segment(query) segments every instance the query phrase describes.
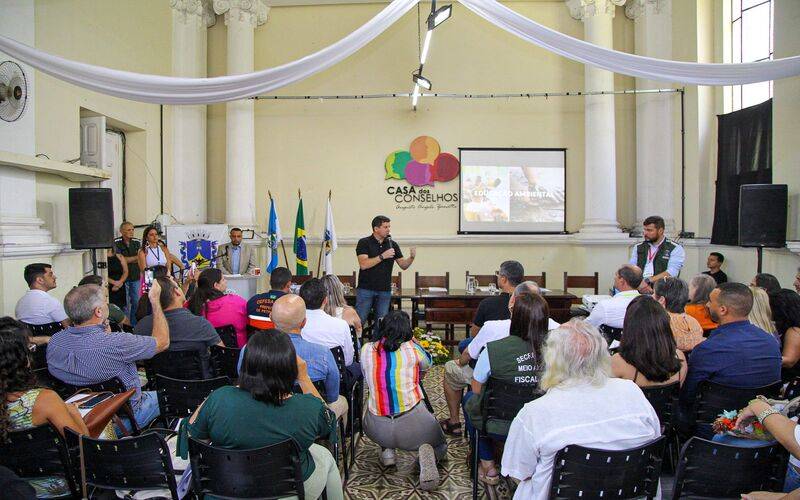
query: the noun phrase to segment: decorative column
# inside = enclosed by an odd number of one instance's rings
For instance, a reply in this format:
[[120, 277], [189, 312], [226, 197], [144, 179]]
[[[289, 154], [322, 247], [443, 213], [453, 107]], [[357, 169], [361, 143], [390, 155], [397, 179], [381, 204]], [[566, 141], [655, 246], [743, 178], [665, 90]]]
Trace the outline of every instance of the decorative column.
[[[614, 95], [594, 95], [585, 97], [585, 218], [580, 231], [582, 237], [593, 238], [622, 237], [617, 219], [615, 129]], [[613, 21], [616, 6], [624, 4], [625, 0], [567, 0], [567, 5], [573, 18], [584, 21], [584, 41], [608, 48], [613, 48]], [[585, 64], [585, 91], [614, 90], [614, 76], [612, 72]]]
[[[255, 204], [255, 173], [254, 100], [247, 99], [226, 103], [226, 219], [228, 224], [249, 228], [256, 227]], [[227, 28], [227, 70], [229, 75], [253, 72], [254, 65], [254, 29], [266, 22], [268, 9], [262, 0], [214, 0], [214, 9], [217, 14], [224, 14]]]
[[[206, 105], [181, 105], [171, 107], [171, 139], [172, 147], [171, 160], [173, 176], [171, 190], [171, 204], [172, 214], [181, 223], [206, 223], [207, 205], [206, 168]], [[182, 77], [207, 77], [207, 28], [213, 25], [216, 19], [210, 0], [169, 0], [172, 11], [172, 75]]]
[[[642, 221], [648, 216], [659, 215], [665, 219], [667, 233], [672, 235], [675, 225], [674, 202], [674, 155], [675, 133], [673, 121], [673, 106], [677, 95], [669, 94], [636, 94], [636, 179], [637, 193], [636, 214], [637, 220], [634, 230], [638, 236], [642, 231]], [[672, 23], [671, 14], [672, 0], [629, 0], [625, 10], [626, 16], [635, 21], [635, 51], [637, 55], [672, 60]], [[670, 87], [668, 83], [636, 78], [636, 89], [653, 89]]]

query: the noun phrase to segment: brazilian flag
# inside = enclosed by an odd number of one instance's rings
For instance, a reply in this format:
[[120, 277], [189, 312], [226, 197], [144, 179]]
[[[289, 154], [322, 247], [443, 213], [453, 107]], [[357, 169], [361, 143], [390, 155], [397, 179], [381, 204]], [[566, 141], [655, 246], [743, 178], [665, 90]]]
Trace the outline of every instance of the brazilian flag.
[[307, 258], [306, 235], [304, 224], [303, 201], [302, 203], [302, 197], [299, 202], [296, 219], [294, 243], [294, 252], [296, 256], [296, 275], [309, 275]]

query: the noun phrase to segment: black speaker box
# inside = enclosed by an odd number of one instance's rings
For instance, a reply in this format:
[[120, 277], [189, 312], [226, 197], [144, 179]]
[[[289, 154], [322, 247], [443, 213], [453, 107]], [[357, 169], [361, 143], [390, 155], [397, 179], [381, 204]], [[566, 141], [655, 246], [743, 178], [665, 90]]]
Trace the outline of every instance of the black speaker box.
[[76, 249], [86, 249], [109, 248], [113, 247], [114, 231], [114, 224], [112, 190], [108, 188], [70, 188], [69, 193], [69, 212], [71, 248]]
[[739, 213], [739, 245], [743, 247], [767, 247], [780, 248], [785, 246], [786, 242], [787, 211], [788, 201], [788, 186], [784, 184], [745, 184], [740, 186]]

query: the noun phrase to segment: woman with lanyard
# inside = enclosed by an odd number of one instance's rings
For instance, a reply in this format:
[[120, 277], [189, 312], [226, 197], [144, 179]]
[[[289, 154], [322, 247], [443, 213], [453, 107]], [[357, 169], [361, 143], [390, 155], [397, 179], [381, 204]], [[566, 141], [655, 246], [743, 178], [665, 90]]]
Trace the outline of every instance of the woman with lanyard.
[[[138, 253], [138, 262], [139, 268], [143, 270], [140, 278], [144, 283], [145, 271], [156, 266], [164, 266], [169, 269], [173, 263], [181, 270], [185, 270], [183, 264], [171, 254], [166, 246], [159, 239], [158, 230], [151, 225], [144, 228], [142, 240], [143, 244]], [[146, 293], [145, 287], [141, 286], [142, 294]]]

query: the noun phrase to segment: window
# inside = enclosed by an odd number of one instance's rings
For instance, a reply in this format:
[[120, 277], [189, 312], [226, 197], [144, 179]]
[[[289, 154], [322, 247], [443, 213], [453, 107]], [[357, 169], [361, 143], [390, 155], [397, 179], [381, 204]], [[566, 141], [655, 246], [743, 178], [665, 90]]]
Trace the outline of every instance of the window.
[[[753, 62], [773, 59], [773, 15], [774, 11], [773, 0], [730, 0], [731, 8], [731, 58], [733, 63]], [[772, 97], [772, 81], [729, 87], [732, 100], [732, 110], [737, 110], [763, 102]]]

